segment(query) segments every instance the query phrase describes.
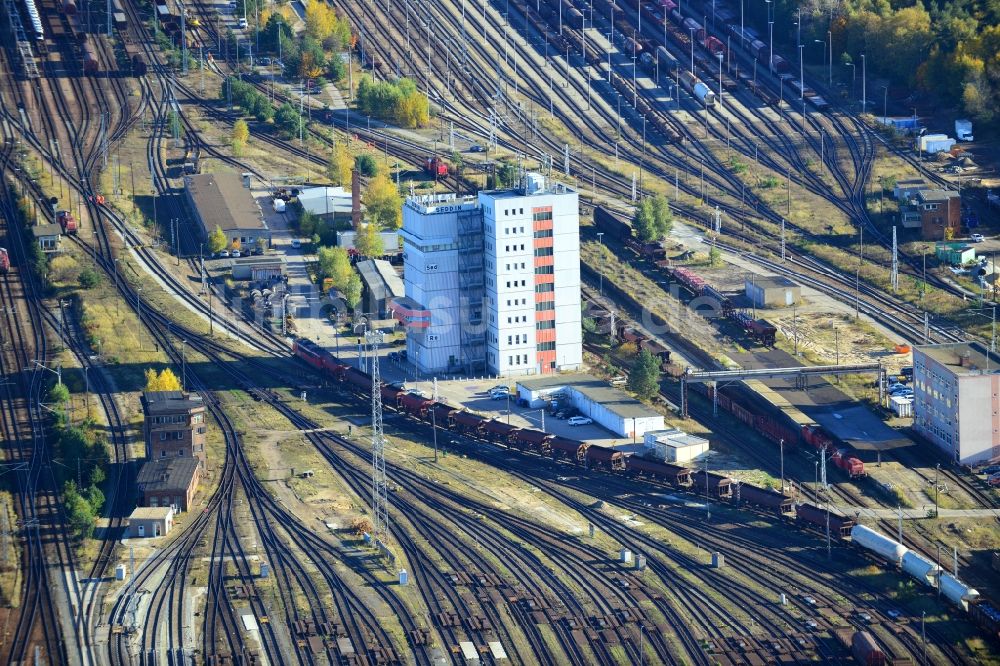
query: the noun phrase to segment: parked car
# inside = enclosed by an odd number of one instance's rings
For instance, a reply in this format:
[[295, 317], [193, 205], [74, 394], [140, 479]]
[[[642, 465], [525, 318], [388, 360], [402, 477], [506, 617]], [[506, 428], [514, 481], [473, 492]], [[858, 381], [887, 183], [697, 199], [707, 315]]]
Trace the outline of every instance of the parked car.
[[301, 243], [300, 239], [294, 237], [291, 241], [291, 247], [295, 249], [297, 249], [301, 247]]
[[856, 612], [858, 619], [866, 623], [871, 623], [872, 619], [871, 615], [869, 613], [861, 611]]
[[985, 241], [984, 235], [979, 233], [974, 233], [970, 235], [970, 239], [974, 242], [981, 243]]
[[572, 426], [587, 425], [592, 424], [593, 420], [590, 418], [582, 416], [575, 416], [568, 419], [567, 423]]
[[481, 146], [477, 144], [473, 144], [469, 149], [470, 154], [471, 153], [477, 153], [484, 152], [484, 148]]
[[238, 20], [238, 27], [243, 30], [247, 29], [248, 25], [247, 20], [246, 18], [240, 17]]
[[238, 258], [242, 256], [241, 251], [237, 250], [233, 250], [230, 255], [231, 256], [235, 258]]
[[390, 352], [387, 356], [388, 361], [393, 361], [395, 362], [400, 360], [400, 356], [398, 351], [392, 351], [394, 352]]
[[510, 392], [510, 390], [509, 386], [505, 385], [496, 385], [490, 389], [490, 392], [499, 391]]
[[509, 391], [505, 390], [501, 391], [495, 389], [490, 391], [489, 396], [494, 400], [500, 400], [509, 399], [510, 395]]
[[1000, 486], [1000, 473], [996, 473], [989, 476], [987, 480], [988, 484], [992, 487], [996, 487]]
[[223, 258], [227, 258], [230, 256], [230, 252], [227, 250], [223, 250], [218, 253], [217, 254], [216, 256]]
[[818, 624], [813, 620], [809, 619], [804, 622], [804, 626], [805, 625], [807, 629], [812, 630], [814, 631], [818, 629]]
[[817, 604], [816, 599], [809, 595], [807, 595], [803, 597], [803, 601], [807, 604], [811, 606], [816, 606]]
[[560, 410], [555, 413], [555, 416], [557, 419], [564, 420], [569, 417], [568, 416], [568, 411], [566, 410]]
[[890, 609], [886, 611], [886, 615], [890, 618], [894, 620], [899, 619], [902, 614], [899, 610], [895, 609]]
[[1000, 465], [990, 465], [979, 472], [986, 475], [992, 475], [1000, 472]]

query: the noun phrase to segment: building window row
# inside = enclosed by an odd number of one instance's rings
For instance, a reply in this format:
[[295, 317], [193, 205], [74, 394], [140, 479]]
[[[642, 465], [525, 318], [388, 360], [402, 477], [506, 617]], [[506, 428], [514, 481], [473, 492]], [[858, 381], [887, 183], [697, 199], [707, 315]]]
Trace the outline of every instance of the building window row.
[[527, 299], [507, 299], [507, 306], [526, 305]]
[[504, 209], [504, 216], [508, 216], [514, 214], [523, 214], [525, 209], [521, 208], [519, 209]]
[[537, 257], [553, 256], [553, 247], [544, 247], [542, 248], [535, 248], [534, 252], [534, 256]]
[[516, 263], [510, 264], [505, 264], [507, 272], [511, 270], [513, 265], [513, 270], [517, 270], [518, 268], [522, 269], [526, 269], [526, 265], [523, 261], [519, 264], [515, 262]]
[[554, 310], [554, 301], [546, 301], [544, 302], [536, 303], [536, 311], [543, 311]]
[[554, 266], [535, 266], [535, 275], [550, 275], [554, 274]]
[[555, 328], [555, 319], [542, 321], [536, 323], [536, 330], [546, 330]]
[[522, 355], [514, 355], [508, 357], [508, 366], [514, 366], [527, 365], [528, 361], [528, 354]]
[[526, 286], [526, 280], [520, 280], [520, 283], [516, 280], [512, 281], [507, 281], [506, 284], [507, 288], [511, 288], [513, 282], [513, 287], [521, 286], [522, 287]]
[[[151, 420], [153, 424], [159, 425], [170, 424], [187, 424], [190, 416], [186, 415], [177, 415], [153, 417]], [[192, 422], [196, 423], [201, 421], [194, 421], [192, 418]]]
[[536, 348], [538, 352], [549, 351], [554, 351], [556, 347], [556, 343], [553, 341], [547, 342], [539, 343]]
[[505, 245], [505, 251], [509, 252], [514, 251], [525, 251], [525, 245], [523, 244], [518, 245], [516, 244], [514, 245]]
[[507, 317], [508, 324], [517, 323], [527, 323], [527, 316], [525, 315], [523, 316]]
[[535, 293], [545, 293], [554, 291], [554, 283], [543, 283], [535, 285]]
[[525, 229], [523, 226], [519, 228], [517, 227], [505, 228], [504, 232], [505, 235], [516, 234], [520, 233], [521, 234], [525, 233]]
[[160, 432], [160, 441], [167, 441], [169, 437], [169, 439], [178, 440], [182, 440], [183, 438], [184, 431], [176, 431], [172, 432]]
[[547, 221], [553, 219], [553, 215], [551, 210], [545, 211], [537, 212], [533, 213], [533, 221], [537, 222], [540, 221]]
[[512, 336], [508, 336], [508, 345], [527, 343], [528, 341], [528, 334], [516, 334]]
[[543, 229], [545, 230], [534, 231], [534, 238], [538, 239], [543, 238], [548, 238], [553, 237], [553, 229]]

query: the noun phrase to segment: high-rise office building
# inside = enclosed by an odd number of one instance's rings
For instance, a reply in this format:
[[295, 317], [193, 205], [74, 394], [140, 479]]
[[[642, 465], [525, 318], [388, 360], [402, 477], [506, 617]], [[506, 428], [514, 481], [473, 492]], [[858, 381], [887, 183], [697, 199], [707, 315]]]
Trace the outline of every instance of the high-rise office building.
[[545, 374], [559, 370], [578, 370], [582, 364], [578, 193], [562, 184], [548, 184], [541, 174], [526, 173], [519, 188], [479, 192], [478, 199], [443, 195], [409, 196], [403, 207], [403, 237], [405, 298], [396, 300], [391, 309], [407, 329], [407, 355], [421, 373], [485, 372], [503, 375]]

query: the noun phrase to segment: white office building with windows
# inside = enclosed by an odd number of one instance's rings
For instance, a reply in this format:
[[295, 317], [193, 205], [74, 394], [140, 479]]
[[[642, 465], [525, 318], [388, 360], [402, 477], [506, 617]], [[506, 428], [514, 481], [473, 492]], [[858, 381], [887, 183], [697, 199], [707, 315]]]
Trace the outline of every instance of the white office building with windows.
[[579, 370], [582, 365], [582, 345], [579, 250], [579, 208], [577, 192], [561, 184], [548, 184], [541, 174], [528, 173], [519, 188], [479, 192], [478, 199], [450, 195], [428, 195], [408, 198], [404, 205], [401, 237], [403, 242], [405, 298], [397, 299], [390, 309], [407, 330], [407, 355], [423, 374], [484, 371], [504, 376], [546, 374], [563, 370]]

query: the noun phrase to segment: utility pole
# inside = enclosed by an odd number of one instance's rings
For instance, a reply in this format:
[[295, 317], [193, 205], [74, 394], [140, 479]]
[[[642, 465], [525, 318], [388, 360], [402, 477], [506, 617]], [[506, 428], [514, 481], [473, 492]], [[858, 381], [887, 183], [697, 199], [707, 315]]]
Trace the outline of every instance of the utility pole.
[[784, 440], [782, 437], [779, 441], [780, 458], [781, 480], [780, 492], [784, 493], [785, 488], [784, 475], [784, 459], [783, 454]]
[[[434, 455], [434, 462], [437, 463], [438, 461], [437, 433], [436, 422], [436, 408], [431, 408]], [[433, 398], [436, 402], [438, 399], [438, 390], [437, 379], [436, 376], [433, 380]]]
[[372, 381], [371, 407], [372, 411], [372, 488], [373, 530], [376, 543], [384, 543], [388, 533], [388, 504], [384, 452], [385, 442], [382, 417], [383, 407], [381, 398], [378, 350], [383, 340], [383, 334], [379, 331], [369, 331], [365, 334], [370, 357]]
[[897, 227], [894, 225], [892, 229], [892, 267], [891, 282], [894, 292], [896, 292], [898, 288], [898, 257], [897, 234]]
[[785, 220], [786, 219], [782, 218], [780, 232], [781, 230], [781, 258], [784, 262], [786, 257], [785, 234]]

